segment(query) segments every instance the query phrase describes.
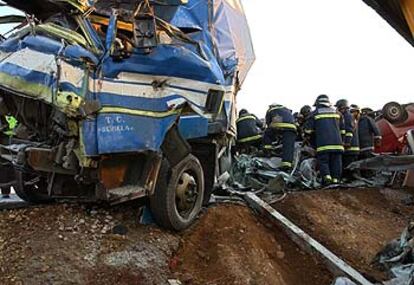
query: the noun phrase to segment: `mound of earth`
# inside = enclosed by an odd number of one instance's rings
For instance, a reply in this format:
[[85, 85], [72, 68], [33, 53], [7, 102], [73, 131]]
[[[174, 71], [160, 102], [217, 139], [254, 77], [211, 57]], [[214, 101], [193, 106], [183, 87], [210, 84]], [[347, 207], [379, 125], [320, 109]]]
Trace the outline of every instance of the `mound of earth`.
[[384, 189], [353, 189], [347, 190], [318, 191], [289, 194], [282, 202], [272, 205], [296, 224], [302, 228], [319, 241], [358, 270], [375, 280], [386, 280], [385, 274], [374, 268], [371, 264], [374, 257], [388, 242], [398, 237], [406, 226], [408, 221], [413, 217], [412, 197], [406, 192], [398, 190]]
[[245, 207], [233, 206], [220, 206], [211, 208], [192, 229], [184, 234], [179, 250], [174, 259], [174, 270], [178, 279], [190, 284], [217, 284], [270, 284], [274, 285], [291, 284], [323, 285], [332, 282], [332, 275], [315, 259], [298, 249], [292, 241], [288, 240], [284, 233], [273, 228], [268, 228], [261, 223], [251, 210]]
[[137, 284], [169, 284], [168, 279], [178, 279], [184, 284], [293, 284], [316, 284], [320, 285], [329, 284], [333, 276], [316, 260], [299, 250], [285, 235], [270, 228], [265, 227], [248, 208], [239, 206], [219, 206], [209, 208], [192, 228], [180, 234], [162, 231], [157, 226], [145, 226], [138, 223], [137, 219], [138, 207], [132, 204], [108, 208], [91, 207], [74, 204], [57, 204], [13, 210], [0, 211], [0, 284]]

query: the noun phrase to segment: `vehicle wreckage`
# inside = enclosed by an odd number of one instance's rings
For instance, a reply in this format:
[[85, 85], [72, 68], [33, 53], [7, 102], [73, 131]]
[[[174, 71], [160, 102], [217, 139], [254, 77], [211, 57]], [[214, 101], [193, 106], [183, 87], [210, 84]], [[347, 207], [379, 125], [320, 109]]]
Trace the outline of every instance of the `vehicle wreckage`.
[[136, 1], [38, 0], [29, 1], [3, 0], [2, 6], [7, 5], [23, 11], [26, 16], [8, 15], [0, 17], [0, 23], [18, 23], [15, 28], [0, 39], [0, 117], [13, 116], [19, 123], [12, 136], [2, 131], [0, 149], [1, 160], [0, 185], [14, 185], [16, 193], [27, 202], [40, 202], [58, 198], [94, 201], [101, 200], [118, 203], [148, 196], [155, 220], [166, 228], [181, 230], [190, 225], [209, 198], [211, 189], [219, 176], [229, 168], [230, 145], [235, 132], [235, 97], [254, 60], [254, 54], [246, 18], [240, 0], [140, 0]]

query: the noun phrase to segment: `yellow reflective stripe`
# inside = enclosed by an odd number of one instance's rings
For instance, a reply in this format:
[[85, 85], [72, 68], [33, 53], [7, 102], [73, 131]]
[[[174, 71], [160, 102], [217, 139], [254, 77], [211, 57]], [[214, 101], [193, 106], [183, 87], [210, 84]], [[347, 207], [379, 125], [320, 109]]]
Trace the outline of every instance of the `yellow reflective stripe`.
[[307, 134], [311, 134], [315, 132], [314, 130], [305, 130], [303, 131]]
[[327, 180], [332, 180], [332, 179], [331, 175], [327, 175], [323, 177]]
[[255, 120], [257, 119], [253, 116], [243, 116], [245, 117], [240, 117], [236, 122], [238, 123], [245, 120], [250, 119]]
[[346, 131], [345, 130], [341, 130], [341, 134], [344, 135], [346, 134]]
[[257, 136], [253, 136], [245, 138], [238, 140], [239, 143], [242, 143], [249, 142], [257, 140], [262, 139], [262, 136], [260, 135], [255, 135]]
[[276, 148], [271, 145], [264, 145], [264, 149], [273, 149]]
[[353, 133], [351, 132], [349, 132], [345, 134], [347, 135], [345, 136], [349, 137], [353, 137]]
[[354, 151], [355, 152], [360, 151], [360, 147], [349, 147], [351, 148], [347, 148], [346, 151]]
[[279, 123], [273, 122], [275, 123], [271, 123], [271, 127], [274, 128], [291, 129], [292, 129], [296, 130], [297, 128], [295, 124], [287, 123]]
[[333, 118], [336, 119], [340, 119], [340, 115], [338, 114], [320, 114], [315, 116], [315, 120], [325, 119], [329, 119]]
[[290, 167], [292, 166], [292, 163], [290, 162], [283, 162], [282, 161], [281, 166], [285, 166]]
[[281, 106], [276, 106], [271, 108], [266, 112], [270, 112], [276, 110], [282, 109], [285, 107]]
[[336, 178], [333, 178], [332, 181], [333, 183], [337, 183], [340, 181]]
[[163, 118], [179, 114], [181, 110], [172, 110], [163, 112], [159, 112], [142, 110], [129, 109], [120, 107], [104, 107], [98, 112], [101, 113], [118, 113], [132, 115], [138, 116], [142, 116], [158, 118]]
[[344, 147], [340, 145], [329, 145], [325, 146], [319, 147], [317, 149], [317, 152], [332, 150], [344, 151]]

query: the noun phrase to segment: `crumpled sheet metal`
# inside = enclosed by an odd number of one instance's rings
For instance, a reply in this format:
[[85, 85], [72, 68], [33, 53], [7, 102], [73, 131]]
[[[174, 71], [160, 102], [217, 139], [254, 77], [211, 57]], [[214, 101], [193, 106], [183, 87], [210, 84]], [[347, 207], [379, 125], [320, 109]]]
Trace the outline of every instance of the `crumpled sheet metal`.
[[387, 285], [414, 285], [414, 222], [411, 222], [403, 231], [400, 238], [392, 241], [388, 244], [385, 247], [374, 259], [374, 265], [387, 272], [392, 278], [382, 284]]
[[[291, 190], [312, 189], [317, 189], [321, 187], [319, 178], [318, 163], [317, 159], [312, 157], [303, 159], [298, 156], [294, 159], [299, 162], [295, 163], [295, 169], [289, 174], [278, 170], [281, 164], [281, 158], [277, 157], [268, 158], [262, 157], [258, 157], [247, 155], [242, 155], [235, 158], [232, 168], [231, 176], [233, 185], [237, 185], [237, 188], [243, 188], [260, 189], [266, 187], [274, 190], [273, 185], [280, 185], [280, 183], [272, 183], [272, 180], [281, 178], [285, 181], [285, 185]], [[390, 180], [392, 173], [385, 171], [380, 171], [373, 177], [369, 179], [358, 176], [352, 181], [345, 184], [328, 186], [328, 188], [350, 188], [373, 187], [384, 187]], [[297, 146], [296, 154], [301, 152], [301, 147]]]
[[[239, 188], [246, 188], [257, 189], [266, 188], [276, 193], [275, 185], [282, 185], [279, 180], [282, 179], [286, 185], [292, 186], [296, 189], [308, 188], [309, 189], [315, 186], [313, 183], [308, 181], [299, 174], [300, 170], [297, 168], [292, 175], [278, 170], [281, 165], [281, 158], [277, 157], [268, 158], [262, 157], [258, 157], [247, 155], [241, 155], [235, 159], [231, 173], [232, 180], [231, 182]], [[282, 188], [279, 192], [283, 192]], [[310, 173], [312, 170], [308, 170]]]

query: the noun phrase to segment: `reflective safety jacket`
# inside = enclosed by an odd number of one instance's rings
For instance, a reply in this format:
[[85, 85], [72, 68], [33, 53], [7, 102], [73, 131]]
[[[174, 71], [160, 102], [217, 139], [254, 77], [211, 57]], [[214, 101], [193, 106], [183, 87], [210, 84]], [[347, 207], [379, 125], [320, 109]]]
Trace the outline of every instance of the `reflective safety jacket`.
[[348, 108], [342, 115], [343, 119], [343, 124], [344, 128], [341, 132], [344, 144], [347, 145], [351, 145], [353, 140], [354, 134], [355, 124], [351, 113]]
[[261, 130], [263, 126], [262, 122], [254, 115], [252, 114], [246, 113], [239, 117], [237, 121], [236, 120], [237, 128], [237, 142], [240, 143], [244, 143], [258, 140], [262, 139]]
[[344, 125], [345, 133], [344, 131], [342, 132], [343, 136], [343, 140], [345, 145], [345, 153], [348, 154], [358, 154], [360, 150], [359, 141], [358, 126], [358, 122], [355, 121], [350, 111], [348, 110], [347, 109], [343, 115], [344, 121]]
[[367, 151], [373, 151], [374, 149], [374, 140], [376, 139], [380, 139], [382, 138], [381, 133], [373, 118], [369, 117], [370, 116], [363, 115], [360, 119], [359, 121], [358, 130], [359, 135], [360, 149], [362, 152]]
[[316, 110], [315, 110], [307, 121], [305, 127], [305, 134], [310, 135], [314, 135], [315, 139], [316, 149], [318, 153], [329, 152], [343, 152], [344, 148], [342, 140], [341, 132], [344, 128], [341, 114], [334, 109], [329, 107], [317, 106]]
[[[7, 131], [3, 132], [7, 135], [10, 136], [14, 135], [14, 130], [17, 126], [18, 122], [17, 121], [14, 117], [10, 116], [6, 116], [5, 119], [5, 121], [8, 125]], [[3, 123], [3, 118], [2, 121]]]
[[281, 130], [288, 130], [296, 132], [297, 128], [293, 115], [291, 110], [288, 109], [281, 105], [277, 105], [270, 108], [267, 112], [266, 117], [266, 121], [267, 127], [274, 129]]
[[352, 137], [350, 147], [346, 147], [345, 145], [345, 154], [355, 154], [357, 155], [360, 151], [359, 135], [358, 128], [358, 123], [354, 124], [354, 128], [352, 133]]

